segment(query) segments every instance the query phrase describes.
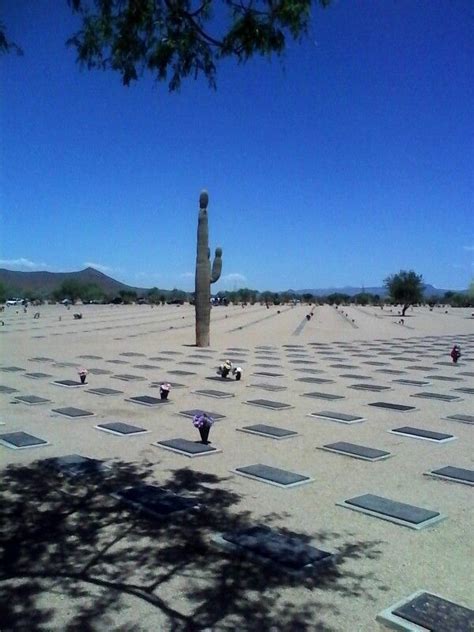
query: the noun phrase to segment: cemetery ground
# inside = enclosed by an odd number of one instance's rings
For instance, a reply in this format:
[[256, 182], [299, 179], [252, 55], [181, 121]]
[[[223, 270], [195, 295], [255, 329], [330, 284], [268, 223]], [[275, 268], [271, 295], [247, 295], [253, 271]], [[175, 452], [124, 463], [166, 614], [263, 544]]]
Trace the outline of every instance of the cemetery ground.
[[[414, 308], [408, 311], [402, 326], [395, 309], [318, 306], [309, 320], [307, 306], [235, 306], [212, 308], [211, 348], [194, 347], [194, 309], [190, 306], [86, 306], [67, 311], [64, 306], [43, 306], [40, 319], [8, 307], [0, 333], [0, 467], [0, 630], [222, 631], [233, 630], [350, 632], [383, 629], [389, 625], [415, 625], [416, 616], [395, 605], [422, 590], [472, 609], [472, 425], [474, 421], [474, 322], [469, 309]], [[214, 415], [209, 447], [201, 444], [191, 416], [198, 409]], [[448, 610], [442, 630], [473, 630], [472, 612]], [[227, 357], [244, 369], [242, 381], [218, 379], [215, 367]], [[168, 403], [160, 403], [159, 382], [172, 383]], [[454, 343], [461, 345], [462, 357], [455, 366], [448, 355]], [[88, 368], [86, 384], [80, 385], [78, 370]], [[83, 318], [75, 320], [72, 311], [82, 311]]]

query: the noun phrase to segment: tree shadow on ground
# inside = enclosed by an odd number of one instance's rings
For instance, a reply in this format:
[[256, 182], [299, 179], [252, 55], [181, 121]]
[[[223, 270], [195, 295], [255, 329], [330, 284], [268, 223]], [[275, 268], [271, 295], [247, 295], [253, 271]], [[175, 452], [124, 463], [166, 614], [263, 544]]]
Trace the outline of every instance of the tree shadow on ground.
[[[373, 574], [344, 569], [345, 561], [378, 558], [380, 542], [352, 542], [339, 548], [337, 563], [320, 572], [302, 579], [244, 556], [228, 553], [211, 542], [212, 535], [256, 524], [248, 512], [237, 510], [239, 495], [225, 488], [225, 479], [185, 468], [174, 470], [166, 485], [167, 490], [193, 499], [200, 505], [198, 510], [177, 512], [160, 519], [150, 517], [110, 496], [118, 490], [153, 480], [152, 465], [117, 463], [108, 473], [94, 472], [74, 479], [45, 465], [48, 461], [38, 461], [29, 465], [11, 465], [3, 470], [0, 485], [0, 602], [2, 632], [37, 631], [60, 629], [70, 632], [108, 629], [122, 632], [158, 629], [173, 632], [197, 632], [201, 630], [230, 630], [293, 631], [316, 630], [332, 632], [336, 629], [323, 622], [325, 612], [339, 613], [336, 608], [315, 598], [318, 589], [351, 597], [382, 589]], [[341, 536], [334, 533], [317, 533], [310, 541], [321, 547]], [[270, 515], [259, 521], [271, 527], [282, 516]], [[299, 589], [297, 600], [290, 600], [285, 589]], [[139, 614], [144, 612], [152, 623], [143, 623]]]

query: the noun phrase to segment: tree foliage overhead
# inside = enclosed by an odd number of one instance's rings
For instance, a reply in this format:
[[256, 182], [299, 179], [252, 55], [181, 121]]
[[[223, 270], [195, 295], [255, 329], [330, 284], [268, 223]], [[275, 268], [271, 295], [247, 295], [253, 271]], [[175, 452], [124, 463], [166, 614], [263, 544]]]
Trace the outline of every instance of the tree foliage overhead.
[[404, 305], [403, 315], [408, 305], [421, 302], [423, 298], [424, 285], [422, 275], [416, 274], [413, 270], [407, 271], [402, 270], [398, 273], [389, 276], [383, 281], [389, 293], [391, 299], [396, 303], [400, 303]]
[[82, 17], [82, 28], [67, 42], [76, 48], [79, 62], [89, 68], [112, 69], [119, 72], [125, 85], [137, 80], [144, 71], [150, 71], [159, 81], [168, 81], [170, 91], [178, 90], [182, 79], [204, 75], [211, 86], [215, 88], [217, 63], [224, 58], [233, 58], [242, 63], [255, 55], [269, 56], [283, 53], [288, 38], [297, 40], [307, 32], [313, 3], [326, 8], [331, 0], [78, 0], [68, 0], [71, 8]]

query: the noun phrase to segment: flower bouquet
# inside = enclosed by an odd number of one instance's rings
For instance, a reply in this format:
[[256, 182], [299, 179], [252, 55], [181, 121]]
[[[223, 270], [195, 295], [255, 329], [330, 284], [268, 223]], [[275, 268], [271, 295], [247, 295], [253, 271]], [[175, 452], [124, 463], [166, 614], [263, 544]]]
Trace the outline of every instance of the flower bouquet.
[[199, 431], [201, 437], [201, 441], [204, 445], [209, 443], [208, 438], [210, 429], [214, 422], [211, 416], [204, 412], [200, 412], [193, 417], [193, 424]]
[[78, 373], [81, 383], [84, 384], [86, 379], [87, 373], [88, 375], [88, 370], [85, 368], [80, 368], [78, 371]]
[[160, 386], [160, 398], [163, 400], [167, 400], [169, 393], [171, 389], [171, 385], [168, 383], [161, 383]]

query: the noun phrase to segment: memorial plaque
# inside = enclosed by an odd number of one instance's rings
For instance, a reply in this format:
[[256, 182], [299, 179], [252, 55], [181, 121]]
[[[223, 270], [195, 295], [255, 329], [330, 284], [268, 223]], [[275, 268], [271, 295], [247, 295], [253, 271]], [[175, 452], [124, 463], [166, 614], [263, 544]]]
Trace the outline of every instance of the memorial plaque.
[[349, 373], [347, 374], [340, 374], [339, 377], [343, 378], [347, 378], [359, 380], [369, 380], [373, 379], [371, 376], [363, 375]]
[[77, 367], [81, 366], [80, 364], [71, 362], [57, 362], [52, 365], [56, 367], [63, 368]]
[[369, 461], [377, 461], [388, 458], [391, 454], [389, 452], [377, 449], [359, 445], [342, 441], [322, 446], [321, 449], [336, 453], [339, 453], [344, 455]]
[[169, 383], [172, 389], [176, 389], [187, 388], [187, 385], [181, 384], [183, 383], [171, 382], [166, 379], [165, 379], [158, 382], [151, 382], [150, 387], [154, 388], [158, 388], [160, 387], [162, 383]]
[[53, 358], [38, 356], [39, 357], [35, 357], [29, 358], [29, 361], [40, 362], [50, 362], [48, 361], [54, 362], [54, 360]]
[[164, 350], [166, 351], [161, 351], [158, 353], [162, 353], [164, 354], [176, 356], [179, 355], [184, 355], [182, 354], [184, 353], [171, 350]]
[[459, 388], [452, 389], [455, 390], [455, 391], [467, 394], [474, 395], [474, 388], [464, 387], [459, 387]]
[[402, 605], [393, 610], [392, 614], [410, 623], [421, 627], [432, 632], [471, 632], [474, 628], [474, 611], [470, 609], [427, 592], [424, 592]]
[[156, 442], [152, 445], [166, 449], [183, 455], [189, 457], [205, 456], [222, 452], [208, 444], [204, 444], [199, 441], [192, 441], [182, 438], [174, 439]]
[[264, 383], [254, 383], [247, 385], [250, 387], [259, 388], [267, 391], [276, 392], [285, 390], [288, 388], [285, 386], [268, 384]]
[[129, 362], [124, 360], [114, 359], [112, 360], [108, 360], [105, 362], [109, 363], [111, 363], [115, 364], [124, 365], [129, 364]]
[[124, 352], [119, 354], [120, 356], [129, 357], [142, 357], [146, 355], [142, 353], [130, 352]]
[[376, 369], [376, 372], [387, 374], [391, 374], [396, 375], [404, 374], [407, 372], [402, 370], [388, 369]]
[[265, 424], [255, 424], [241, 428], [237, 428], [237, 430], [243, 432], [248, 433], [279, 440], [293, 437], [298, 435], [298, 433], [294, 431]]
[[6, 447], [14, 449], [24, 449], [49, 445], [49, 442], [25, 432], [21, 431], [0, 434], [0, 443]]
[[403, 503], [375, 495], [371, 494], [366, 494], [352, 498], [337, 504], [351, 509], [405, 526], [416, 529], [420, 529], [433, 524], [443, 519], [439, 512], [434, 511]]
[[9, 366], [5, 367], [0, 367], [0, 370], [6, 372], [13, 372], [11, 373], [25, 371], [25, 369], [23, 368], [18, 367], [14, 366]]
[[263, 371], [258, 371], [251, 374], [255, 376], [275, 377], [284, 377], [283, 374], [271, 372]]
[[96, 360], [103, 359], [102, 356], [92, 355], [86, 354], [84, 355], [79, 355], [78, 358], [83, 359], [87, 359]]
[[290, 364], [307, 365], [316, 365], [319, 364], [315, 361], [308, 360], [304, 360], [300, 359], [301, 360], [289, 360]]
[[233, 471], [238, 474], [249, 478], [281, 487], [288, 488], [311, 482], [313, 479], [307, 476], [262, 464], [256, 464], [249, 466], [237, 468]]
[[234, 394], [232, 393], [209, 389], [203, 389], [194, 391], [192, 391], [196, 394], [205, 396], [219, 399], [228, 398], [234, 397]]
[[25, 403], [31, 405], [41, 404], [49, 402], [51, 400], [33, 395], [23, 395], [18, 396], [15, 396], [15, 399], [23, 403]]
[[391, 390], [391, 388], [387, 386], [378, 385], [374, 384], [367, 384], [362, 383], [358, 384], [353, 384], [348, 387], [357, 390], [365, 391], [380, 392], [388, 390]]
[[192, 410], [179, 411], [179, 414], [192, 419], [195, 415], [203, 413], [210, 417], [215, 421], [219, 421], [225, 418], [225, 415], [201, 409], [190, 409]]
[[401, 412], [407, 412], [415, 410], [415, 407], [393, 403], [385, 402], [375, 402], [367, 404], [370, 406]]
[[180, 370], [177, 369], [173, 370], [169, 370], [168, 373], [175, 375], [187, 376], [192, 375], [197, 375], [195, 374], [197, 373], [184, 370]]
[[52, 377], [52, 375], [41, 372], [32, 372], [30, 373], [25, 373], [25, 377], [27, 377], [33, 379], [43, 379]]
[[306, 383], [313, 383], [317, 384], [328, 383], [334, 383], [334, 380], [322, 378], [308, 377], [303, 377], [301, 378], [296, 378], [296, 381]]
[[162, 400], [162, 399], [146, 395], [141, 396], [137, 396], [129, 398], [125, 400], [130, 402], [148, 406], [156, 406], [168, 404], [170, 403], [169, 400]]
[[433, 367], [420, 365], [412, 365], [406, 368], [413, 370], [429, 372], [434, 370], [438, 370]]
[[257, 363], [253, 365], [258, 368], [277, 369], [282, 369], [282, 367], [281, 365], [262, 363]]
[[221, 536], [223, 540], [237, 550], [252, 554], [265, 561], [276, 563], [280, 568], [295, 572], [302, 572], [307, 571], [322, 563], [330, 561], [333, 555], [307, 544], [302, 537], [280, 533], [265, 526], [256, 526], [226, 533]]
[[318, 412], [311, 413], [307, 416], [320, 418], [347, 424], [358, 423], [366, 420], [364, 417], [333, 411], [320, 411]]
[[98, 424], [96, 427], [97, 429], [117, 435], [122, 436], [127, 436], [147, 433], [151, 431], [149, 431], [143, 428], [126, 423], [122, 422], [108, 422], [110, 423]]
[[325, 371], [320, 369], [302, 368], [296, 368], [295, 371], [302, 373], [310, 374], [311, 375], [315, 375], [325, 373]]
[[474, 377], [474, 372], [466, 371], [462, 371], [464, 372], [459, 372], [458, 375], [466, 376], [470, 377]]
[[70, 388], [76, 388], [82, 386], [82, 382], [75, 380], [64, 379], [66, 380], [56, 380], [52, 382], [52, 384], [63, 387]]
[[468, 424], [474, 424], [474, 415], [462, 414], [454, 414], [456, 415], [451, 415], [446, 417], [447, 420], [455, 421]]
[[193, 499], [180, 496], [163, 488], [151, 485], [141, 484], [136, 486], [116, 492], [112, 496], [129, 504], [153, 517], [162, 518], [174, 513], [182, 511], [189, 511], [199, 508], [198, 503]]
[[145, 379], [144, 377], [136, 375], [130, 374], [116, 374], [111, 376], [113, 378], [128, 382], [137, 381], [144, 381]]
[[62, 407], [64, 408], [54, 409], [51, 411], [70, 418], [79, 418], [91, 416], [95, 414], [89, 411], [73, 407]]
[[375, 366], [386, 366], [389, 364], [385, 362], [375, 361], [363, 361], [362, 364], [365, 364]]
[[105, 387], [101, 388], [88, 389], [86, 392], [87, 392], [102, 396], [110, 396], [114, 395], [123, 394], [123, 391], [118, 390]]
[[435, 393], [425, 392], [422, 392], [411, 395], [411, 397], [430, 399], [442, 401], [447, 402], [458, 401], [461, 399], [459, 396], [455, 396]]
[[447, 466], [437, 469], [427, 473], [426, 475], [447, 480], [450, 481], [470, 485], [470, 486], [474, 485], [474, 470], [465, 469], [453, 466]]
[[133, 365], [133, 368], [137, 368], [143, 370], [158, 370], [161, 368], [157, 365], [145, 364], [139, 364], [137, 365]]
[[303, 393], [302, 396], [320, 399], [328, 400], [332, 401], [333, 400], [337, 400], [344, 399], [344, 396], [335, 395], [327, 393], [322, 392], [318, 392], [314, 391], [316, 392]]
[[328, 365], [333, 368], [346, 369], [356, 369], [357, 367], [357, 365], [347, 364], [338, 363], [334, 364]]
[[430, 382], [422, 380], [399, 379], [398, 379], [394, 379], [393, 382], [398, 383], [403, 385], [416, 386], [421, 386], [428, 385], [431, 383]]
[[251, 405], [262, 407], [272, 410], [280, 410], [294, 408], [290, 404], [264, 399], [257, 399], [253, 400], [248, 400], [244, 403]]
[[462, 381], [462, 378], [456, 377], [437, 375], [427, 375], [426, 378], [428, 379], [441, 381], [450, 382], [455, 382]]
[[110, 375], [111, 373], [111, 371], [106, 370], [98, 368], [92, 368], [88, 370], [90, 374], [99, 375]]
[[104, 462], [93, 458], [85, 457], [75, 454], [50, 458], [43, 461], [44, 464], [66, 475], [74, 477], [93, 474], [102, 473], [104, 466]]
[[197, 361], [189, 360], [186, 360], [178, 362], [179, 365], [194, 366], [205, 366], [205, 363]]
[[15, 388], [2, 385], [0, 385], [0, 393], [2, 393], [9, 394], [14, 392], [18, 392], [18, 389]]
[[414, 427], [405, 426], [405, 427], [396, 428], [389, 431], [394, 434], [409, 436], [409, 437], [422, 439], [434, 441], [438, 443], [443, 443], [457, 438], [452, 435]]

